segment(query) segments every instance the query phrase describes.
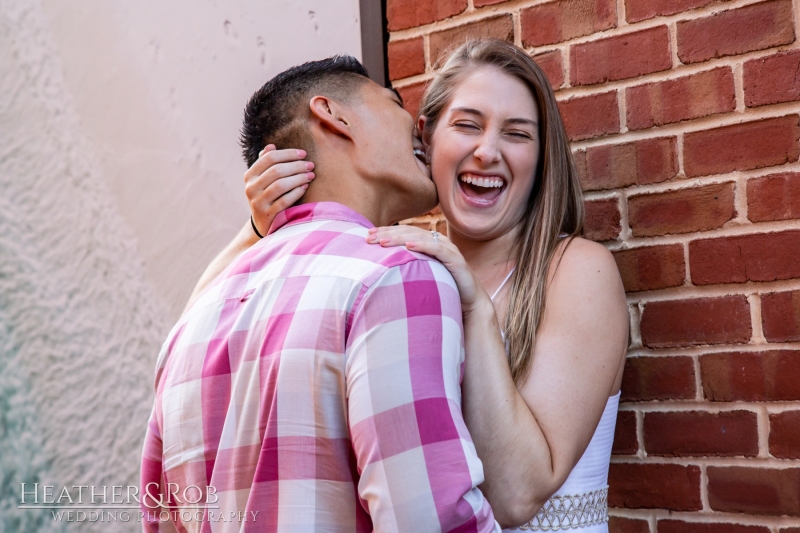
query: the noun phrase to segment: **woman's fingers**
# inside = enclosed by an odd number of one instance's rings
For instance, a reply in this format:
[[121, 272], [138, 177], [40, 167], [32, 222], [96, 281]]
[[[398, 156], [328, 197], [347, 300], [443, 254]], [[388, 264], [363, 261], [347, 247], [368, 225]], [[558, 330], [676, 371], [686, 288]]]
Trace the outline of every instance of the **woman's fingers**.
[[405, 246], [410, 250], [422, 253], [433, 257], [450, 268], [448, 265], [454, 265], [457, 261], [460, 255], [449, 247], [442, 243], [435, 243], [432, 241], [406, 241]]
[[251, 205], [251, 209], [254, 213], [265, 212], [275, 203], [279, 201], [286, 193], [292, 190], [303, 186], [307, 187], [313, 177], [309, 178], [306, 174], [301, 174], [280, 179], [271, 184], [266, 190], [253, 197], [248, 196]]
[[277, 164], [298, 161], [306, 157], [307, 153], [303, 150], [292, 149], [276, 150], [274, 145], [268, 145], [261, 153], [259, 157], [248, 170], [244, 173], [244, 181], [248, 183], [261, 175], [271, 167]]
[[245, 186], [245, 194], [251, 202], [258, 200], [274, 201], [288, 190], [305, 183], [309, 183], [315, 178], [315, 174], [308, 170], [309, 166], [313, 169], [313, 164], [304, 162], [297, 163], [287, 163], [276, 165]]
[[[416, 241], [433, 240], [433, 232], [425, 230], [414, 226], [402, 225], [397, 226], [370, 228], [366, 242], [391, 246], [402, 246], [409, 241]], [[439, 242], [450, 242], [444, 235], [439, 234], [437, 238]]]
[[312, 171], [315, 164], [302, 160], [307, 155], [305, 151], [293, 149], [277, 150], [274, 145], [267, 145], [260, 154], [258, 160], [244, 173], [245, 191], [250, 205], [254, 223], [261, 233], [265, 234], [277, 214], [289, 207], [302, 197], [310, 182], [315, 176]]
[[301, 198], [308, 187], [308, 182], [290, 189], [284, 194], [274, 201], [255, 202], [251, 203], [251, 210], [254, 222], [262, 235], [266, 235], [275, 217], [281, 212], [291, 206]]

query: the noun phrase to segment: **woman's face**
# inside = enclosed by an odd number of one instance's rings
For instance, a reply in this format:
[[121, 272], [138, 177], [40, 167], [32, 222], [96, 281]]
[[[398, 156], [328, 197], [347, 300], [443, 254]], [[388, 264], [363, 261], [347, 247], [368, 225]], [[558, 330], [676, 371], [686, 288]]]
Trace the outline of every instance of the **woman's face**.
[[437, 123], [430, 140], [431, 172], [438, 191], [440, 205], [452, 230], [470, 239], [479, 240], [493, 239], [508, 232], [515, 227], [522, 217], [533, 186], [540, 153], [538, 126], [539, 113], [531, 91], [518, 79], [492, 67], [478, 67], [459, 84]]

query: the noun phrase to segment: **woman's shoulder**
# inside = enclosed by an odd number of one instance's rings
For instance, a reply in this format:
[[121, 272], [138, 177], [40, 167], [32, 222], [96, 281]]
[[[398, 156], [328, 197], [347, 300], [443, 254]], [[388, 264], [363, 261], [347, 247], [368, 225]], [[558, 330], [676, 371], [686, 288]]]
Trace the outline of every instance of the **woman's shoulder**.
[[615, 261], [610, 251], [603, 245], [582, 237], [577, 236], [565, 238], [559, 243], [549, 269], [548, 282], [552, 284], [566, 278], [571, 286], [577, 280], [590, 280], [595, 283], [605, 280], [609, 282], [619, 282], [619, 272]]

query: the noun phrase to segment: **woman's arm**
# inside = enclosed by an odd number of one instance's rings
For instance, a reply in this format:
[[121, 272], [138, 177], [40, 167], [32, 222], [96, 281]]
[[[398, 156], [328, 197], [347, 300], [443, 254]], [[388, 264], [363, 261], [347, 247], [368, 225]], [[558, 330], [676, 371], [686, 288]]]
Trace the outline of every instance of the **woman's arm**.
[[266, 235], [275, 217], [279, 213], [292, 205], [300, 199], [315, 176], [313, 172], [314, 163], [301, 160], [306, 156], [306, 151], [293, 149], [279, 150], [273, 145], [268, 145], [261, 152], [259, 158], [244, 174], [245, 192], [252, 212], [252, 223], [249, 219], [230, 243], [213, 259], [199, 279], [186, 305], [184, 311], [190, 307], [198, 297], [221, 272], [226, 269], [238, 255], [260, 240], [255, 231], [254, 226], [261, 235]]
[[624, 293], [614, 259], [603, 246], [577, 238], [551, 266], [545, 315], [538, 331], [530, 375], [517, 391], [511, 377], [495, 310], [485, 291], [473, 288], [478, 283], [455, 247], [444, 238], [435, 246], [426, 231], [394, 227], [377, 230], [374, 241], [386, 245], [397, 245], [408, 242], [408, 247], [438, 257], [452, 272], [462, 294], [466, 356], [464, 380], [462, 386], [465, 420], [484, 465], [485, 481], [481, 488], [491, 504], [497, 520], [503, 526], [516, 526], [529, 521], [547, 500], [563, 483], [587, 447], [601, 417], [609, 395], [617, 390], [627, 344], [628, 316]]
[[564, 482], [586, 449], [600, 420], [609, 396], [617, 392], [628, 341], [628, 315], [624, 292], [613, 257], [603, 246], [576, 238], [551, 268], [544, 316], [538, 332], [529, 377], [519, 388], [519, 394], [511, 393], [512, 382], [504, 349], [496, 335], [486, 335], [499, 326], [489, 307], [465, 317], [465, 339], [467, 354], [463, 391], [466, 422], [473, 435], [486, 472], [485, 492], [491, 504], [500, 503], [503, 519], [514, 525], [526, 523]]

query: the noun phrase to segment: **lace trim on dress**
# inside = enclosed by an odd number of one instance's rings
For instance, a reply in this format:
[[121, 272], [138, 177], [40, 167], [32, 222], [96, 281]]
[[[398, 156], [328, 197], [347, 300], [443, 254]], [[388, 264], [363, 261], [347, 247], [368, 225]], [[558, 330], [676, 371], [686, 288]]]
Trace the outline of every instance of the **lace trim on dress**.
[[575, 529], [607, 522], [608, 518], [608, 486], [604, 488], [587, 493], [576, 495], [561, 495], [551, 497], [533, 519], [519, 528], [520, 530], [549, 531]]

